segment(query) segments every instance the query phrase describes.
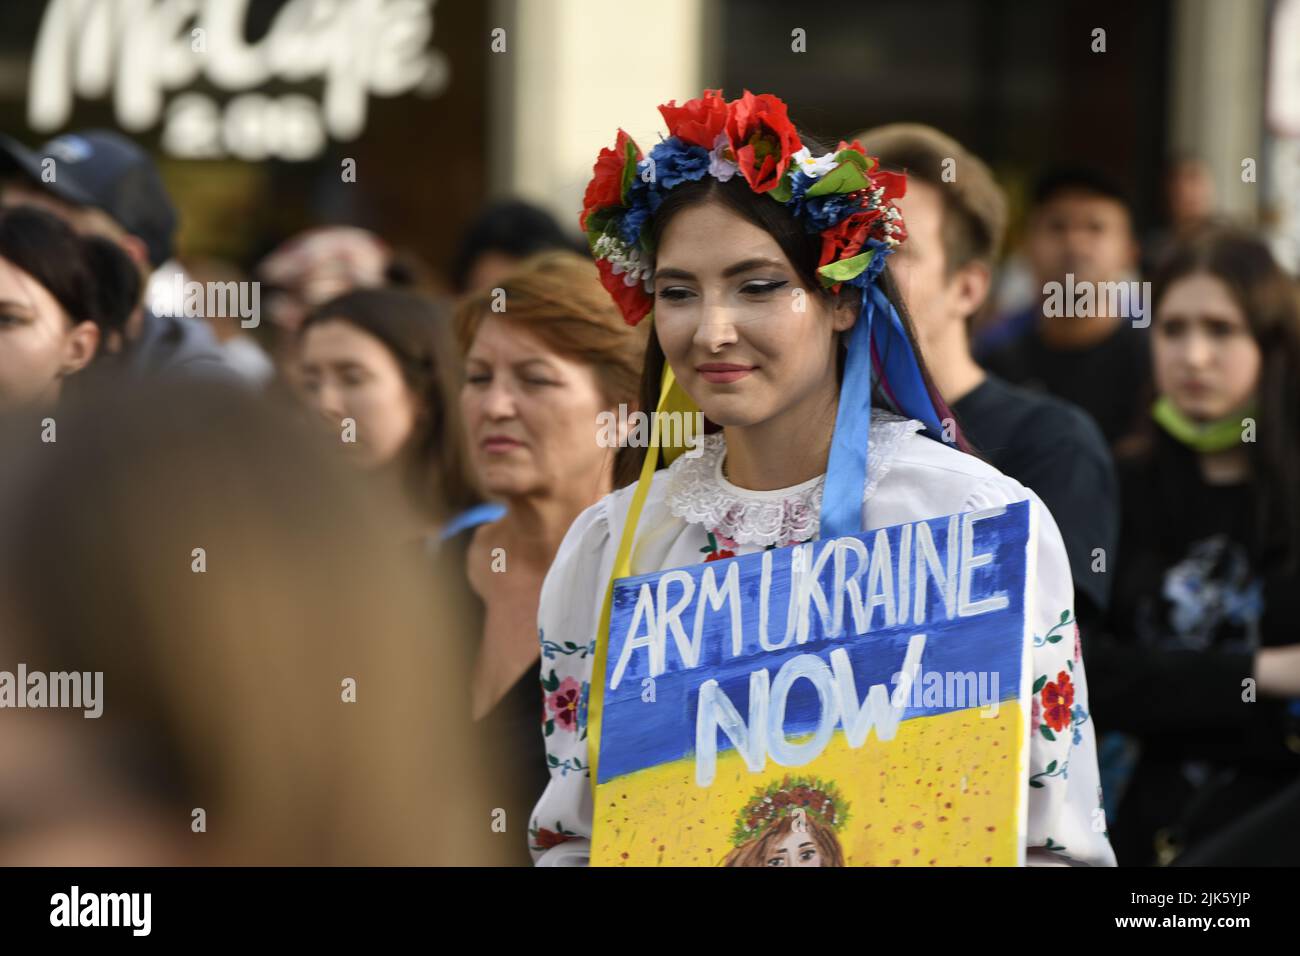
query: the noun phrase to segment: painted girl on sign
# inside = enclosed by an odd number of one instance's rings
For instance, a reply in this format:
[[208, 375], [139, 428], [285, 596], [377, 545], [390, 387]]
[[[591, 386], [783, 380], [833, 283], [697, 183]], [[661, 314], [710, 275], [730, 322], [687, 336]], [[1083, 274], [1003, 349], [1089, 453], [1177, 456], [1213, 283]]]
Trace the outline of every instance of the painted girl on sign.
[[848, 806], [833, 786], [814, 779], [799, 778], [793, 779], [787, 776], [782, 782], [759, 791], [741, 811], [732, 835], [733, 848], [721, 865], [728, 867], [841, 867], [846, 864], [837, 833], [848, 820]]

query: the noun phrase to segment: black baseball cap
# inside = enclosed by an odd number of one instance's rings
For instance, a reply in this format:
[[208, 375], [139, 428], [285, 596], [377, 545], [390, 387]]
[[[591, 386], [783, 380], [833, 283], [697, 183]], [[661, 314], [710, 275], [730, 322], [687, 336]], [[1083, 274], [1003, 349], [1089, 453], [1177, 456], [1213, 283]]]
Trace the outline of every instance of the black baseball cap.
[[[151, 157], [131, 140], [113, 131], [96, 129], [66, 133], [51, 140], [33, 152], [11, 137], [0, 134], [0, 175], [17, 168], [43, 190], [65, 201], [102, 210], [125, 230], [145, 243], [151, 263], [156, 267], [172, 255], [177, 215], [157, 168]], [[48, 183], [42, 179], [43, 163], [46, 158], [54, 160], [55, 180]]]

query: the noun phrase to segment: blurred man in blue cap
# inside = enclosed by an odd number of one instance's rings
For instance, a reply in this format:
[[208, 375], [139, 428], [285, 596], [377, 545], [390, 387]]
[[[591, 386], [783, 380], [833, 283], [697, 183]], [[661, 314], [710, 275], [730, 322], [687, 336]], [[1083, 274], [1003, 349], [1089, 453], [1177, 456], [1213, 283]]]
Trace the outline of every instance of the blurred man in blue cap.
[[123, 329], [102, 329], [107, 350], [122, 352], [127, 367], [138, 376], [169, 373], [230, 375], [230, 370], [210, 329], [203, 321], [184, 316], [179, 302], [163, 316], [149, 307], [162, 299], [155, 295], [159, 283], [169, 288], [181, 266], [171, 259], [177, 216], [157, 168], [147, 153], [127, 138], [105, 129], [62, 134], [33, 152], [8, 136], [0, 135], [0, 205], [35, 204], [53, 211], [81, 233], [106, 236], [124, 249], [141, 270], [146, 295]]

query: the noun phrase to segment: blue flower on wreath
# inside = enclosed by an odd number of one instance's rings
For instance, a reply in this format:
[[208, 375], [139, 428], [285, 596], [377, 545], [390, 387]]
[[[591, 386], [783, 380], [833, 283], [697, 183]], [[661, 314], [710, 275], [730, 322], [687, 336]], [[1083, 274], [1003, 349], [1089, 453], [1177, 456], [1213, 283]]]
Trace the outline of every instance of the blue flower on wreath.
[[790, 175], [791, 196], [786, 204], [793, 214], [803, 222], [807, 231], [811, 233], [820, 233], [835, 226], [850, 215], [861, 209], [861, 201], [850, 194], [837, 193], [809, 198], [805, 195], [808, 189], [819, 180], [796, 168]]
[[626, 200], [626, 210], [620, 224], [620, 237], [629, 245], [634, 246], [639, 242], [645, 222], [657, 211], [665, 192], [684, 182], [701, 180], [709, 172], [710, 158], [708, 151], [699, 146], [689, 145], [675, 137], [669, 137], [656, 145], [650, 152], [649, 156], [638, 163], [637, 172], [629, 184]]
[[886, 260], [893, 250], [888, 244], [881, 240], [868, 238], [860, 254], [874, 249], [874, 254], [867, 267], [856, 277], [846, 281], [846, 285], [862, 288], [866, 288], [871, 285], [883, 270], [886, 264]]
[[833, 227], [849, 216], [861, 209], [861, 202], [850, 194], [830, 194], [801, 200], [802, 214], [807, 231], [820, 233]]
[[651, 211], [648, 205], [639, 205], [629, 210], [624, 216], [620, 224], [620, 236], [627, 245], [634, 247], [638, 245], [642, 229], [646, 221], [651, 216]]
[[685, 143], [676, 137], [668, 137], [657, 144], [649, 153], [649, 158], [654, 161], [655, 176], [661, 190], [670, 190], [684, 182], [701, 180], [709, 172], [710, 153], [702, 147]]

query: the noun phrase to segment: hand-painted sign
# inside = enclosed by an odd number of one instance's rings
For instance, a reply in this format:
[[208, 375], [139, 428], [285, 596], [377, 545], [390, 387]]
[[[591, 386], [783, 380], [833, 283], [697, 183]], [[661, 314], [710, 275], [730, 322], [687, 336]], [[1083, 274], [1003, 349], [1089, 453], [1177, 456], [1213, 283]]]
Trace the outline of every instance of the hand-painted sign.
[[955, 515], [615, 581], [602, 696], [592, 863], [598, 865], [1013, 865], [1023, 861], [1029, 712], [1026, 610], [1034, 537], [1028, 501]]

